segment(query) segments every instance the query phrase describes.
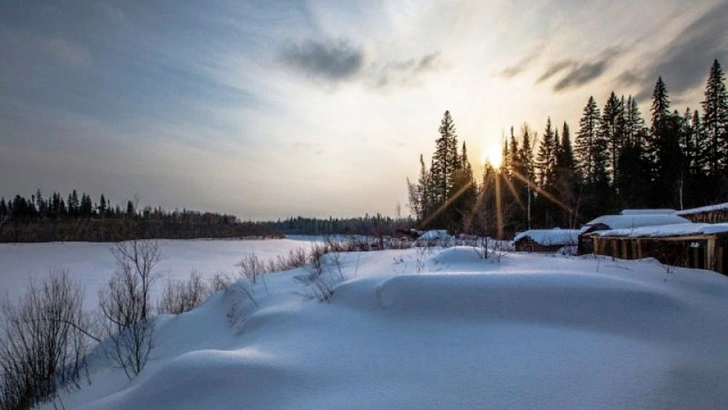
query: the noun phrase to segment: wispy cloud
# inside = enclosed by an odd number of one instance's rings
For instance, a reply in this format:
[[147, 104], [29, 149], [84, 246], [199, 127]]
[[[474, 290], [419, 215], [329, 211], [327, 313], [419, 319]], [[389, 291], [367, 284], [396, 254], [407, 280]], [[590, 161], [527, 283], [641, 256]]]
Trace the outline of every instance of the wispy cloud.
[[542, 55], [543, 51], [543, 47], [538, 47], [533, 51], [514, 64], [505, 68], [499, 73], [501, 77], [508, 78], [513, 78], [517, 76], [523, 72], [537, 59]]
[[301, 44], [292, 44], [284, 48], [280, 55], [280, 60], [286, 67], [312, 78], [335, 82], [351, 79], [361, 72], [365, 62], [365, 53], [363, 49], [346, 40], [330, 41], [323, 41], [309, 40]]
[[603, 60], [595, 63], [586, 63], [576, 66], [569, 70], [567, 74], [556, 83], [553, 88], [556, 92], [579, 87], [590, 82], [603, 74], [607, 65], [606, 61]]
[[[680, 32], [675, 34], [674, 38], [660, 54], [656, 61], [643, 69], [647, 79], [656, 80], [658, 76], [662, 76], [665, 81], [670, 92], [681, 93], [701, 85], [706, 77], [711, 63], [715, 58], [725, 63], [728, 58], [728, 1], [722, 1], [711, 8]], [[651, 94], [654, 82], [644, 85], [637, 98], [646, 98]]]

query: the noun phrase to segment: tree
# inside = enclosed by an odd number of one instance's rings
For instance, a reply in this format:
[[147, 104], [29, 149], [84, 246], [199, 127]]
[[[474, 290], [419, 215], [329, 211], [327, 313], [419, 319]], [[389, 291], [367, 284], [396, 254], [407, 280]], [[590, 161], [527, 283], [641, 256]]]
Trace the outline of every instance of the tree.
[[660, 76], [655, 86], [651, 110], [652, 116], [652, 122], [648, 148], [648, 157], [652, 170], [653, 192], [651, 196], [652, 206], [665, 206], [680, 207], [680, 188], [684, 180], [683, 167], [684, 161], [682, 151], [680, 147], [680, 116], [677, 112], [673, 114], [669, 111], [670, 103], [668, 91]]
[[438, 204], [444, 204], [453, 192], [453, 183], [452, 178], [453, 172], [461, 168], [462, 164], [457, 152], [457, 138], [455, 126], [450, 113], [446, 111], [443, 116], [439, 130], [440, 136], [436, 141], [436, 148], [433, 158], [432, 166], [430, 171], [433, 182], [434, 194], [434, 198]]
[[607, 159], [606, 152], [607, 146], [606, 142], [598, 132], [600, 117], [600, 113], [594, 98], [590, 97], [587, 104], [584, 108], [582, 117], [580, 121], [580, 127], [576, 137], [575, 148], [575, 154], [578, 162], [581, 167], [581, 174], [584, 179], [586, 184], [593, 186], [602, 181], [606, 176], [606, 163]]
[[556, 135], [553, 131], [550, 116], [547, 120], [546, 127], [543, 138], [539, 146], [538, 153], [536, 159], [536, 167], [538, 171], [538, 178], [540, 187], [547, 191], [551, 191], [555, 182], [555, 172], [558, 143]]
[[460, 156], [461, 164], [459, 168], [453, 172], [453, 181], [454, 189], [452, 203], [451, 207], [452, 211], [450, 221], [450, 226], [456, 231], [467, 233], [471, 233], [473, 214], [473, 210], [478, 192], [477, 185], [474, 179], [473, 171], [467, 155], [467, 150], [466, 143], [463, 141], [462, 150], [462, 155]]
[[8, 299], [2, 304], [2, 322], [0, 338], [0, 409], [28, 409], [51, 399], [60, 387], [71, 383], [79, 386], [84, 359], [87, 349], [88, 333], [83, 329], [88, 328], [88, 319], [83, 307], [83, 290], [79, 282], [73, 280], [66, 271], [54, 272], [39, 285], [31, 281], [26, 293], [14, 304]]
[[618, 154], [623, 144], [624, 118], [624, 109], [622, 104], [612, 91], [604, 107], [599, 125], [599, 138], [607, 144], [608, 150], [608, 155], [607, 168], [610, 174], [612, 183], [617, 180], [618, 165], [617, 167], [618, 158]]
[[708, 141], [708, 164], [709, 170], [712, 175], [717, 175], [725, 171], [728, 164], [728, 93], [726, 89], [724, 74], [719, 63], [716, 59], [711, 67], [705, 90], [705, 98], [702, 103], [703, 115], [703, 124]]
[[154, 269], [162, 258], [157, 241], [134, 241], [118, 243], [112, 250], [118, 270], [110, 280], [108, 287], [99, 291], [99, 302], [105, 334], [111, 340], [112, 348], [108, 353], [122, 368], [130, 380], [140, 373], [146, 364], [153, 345], [154, 324], [151, 318], [151, 307], [150, 296], [151, 288], [157, 277]]

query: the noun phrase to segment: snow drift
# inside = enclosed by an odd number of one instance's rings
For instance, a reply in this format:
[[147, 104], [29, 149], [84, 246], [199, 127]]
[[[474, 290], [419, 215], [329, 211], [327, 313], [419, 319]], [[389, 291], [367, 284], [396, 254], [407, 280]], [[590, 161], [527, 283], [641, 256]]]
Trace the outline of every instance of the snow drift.
[[306, 298], [306, 288], [294, 278], [309, 273], [305, 268], [266, 276], [268, 292], [259, 284], [252, 288], [259, 306], [247, 303], [233, 290], [215, 295], [194, 311], [161, 319], [153, 359], [138, 378], [128, 383], [113, 369], [92, 365], [94, 383], [77, 392], [62, 395], [66, 408], [101, 409], [238, 409], [346, 409], [538, 408], [643, 409], [728, 407], [728, 348], [724, 345], [728, 337], [728, 279], [712, 272], [679, 268], [669, 274], [655, 261], [613, 261], [609, 259], [507, 254], [500, 262], [481, 259], [471, 247], [429, 251], [412, 250], [343, 254], [339, 267], [347, 280], [338, 284], [330, 304]]

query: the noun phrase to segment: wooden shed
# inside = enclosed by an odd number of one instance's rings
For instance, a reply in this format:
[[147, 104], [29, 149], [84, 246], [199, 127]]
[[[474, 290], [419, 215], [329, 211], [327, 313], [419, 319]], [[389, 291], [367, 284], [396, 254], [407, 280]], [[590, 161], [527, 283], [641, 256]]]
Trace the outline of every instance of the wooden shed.
[[583, 226], [579, 232], [577, 252], [578, 255], [589, 254], [594, 251], [592, 236], [587, 234], [598, 231], [621, 229], [634, 229], [642, 227], [690, 223], [690, 221], [682, 217], [672, 214], [660, 213], [662, 214], [639, 214], [617, 215], [609, 215], [601, 216], [589, 222]]
[[628, 260], [652, 257], [663, 263], [668, 265], [711, 270], [724, 274], [728, 274], [728, 223], [718, 224], [689, 223], [672, 225], [646, 227], [634, 229], [623, 229], [593, 232], [589, 234], [593, 240], [595, 254], [615, 257]]
[[556, 228], [549, 230], [530, 230], [518, 234], [514, 239], [514, 246], [516, 251], [541, 252], [555, 252], [565, 246], [575, 246], [577, 243], [579, 231], [575, 230], [561, 229]]
[[723, 203], [714, 205], [677, 211], [676, 214], [696, 223], [728, 223], [728, 203]]

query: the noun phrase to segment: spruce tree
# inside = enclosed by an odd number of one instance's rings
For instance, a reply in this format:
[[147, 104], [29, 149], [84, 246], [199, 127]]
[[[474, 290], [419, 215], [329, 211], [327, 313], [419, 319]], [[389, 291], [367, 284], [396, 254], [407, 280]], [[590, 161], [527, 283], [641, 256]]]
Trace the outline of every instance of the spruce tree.
[[607, 146], [606, 142], [599, 133], [600, 112], [593, 97], [590, 97], [584, 109], [575, 143], [575, 152], [577, 160], [581, 167], [581, 174], [587, 185], [595, 185], [606, 177], [606, 167], [607, 157], [606, 152]]
[[623, 126], [621, 123], [624, 116], [624, 112], [623, 107], [620, 101], [612, 91], [604, 107], [599, 125], [599, 138], [607, 143], [608, 151], [608, 157], [607, 168], [609, 172], [611, 182], [616, 181], [618, 169], [617, 162], [618, 155], [623, 143]]
[[551, 191], [554, 183], [554, 175], [556, 163], [557, 145], [556, 137], [549, 117], [547, 121], [546, 127], [543, 138], [539, 146], [538, 153], [536, 159], [536, 166], [538, 170], [538, 181], [541, 188], [547, 191]]
[[716, 59], [711, 67], [705, 90], [705, 98], [702, 103], [703, 115], [703, 124], [706, 136], [708, 140], [708, 161], [709, 170], [712, 175], [719, 175], [725, 172], [728, 165], [728, 92], [726, 91], [725, 78], [721, 67]]

